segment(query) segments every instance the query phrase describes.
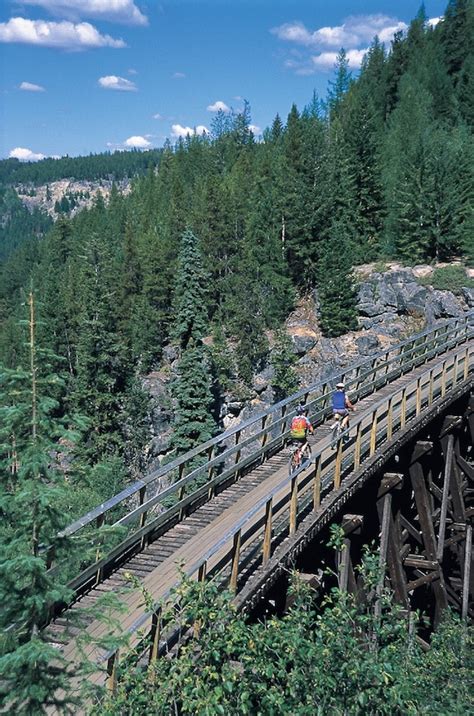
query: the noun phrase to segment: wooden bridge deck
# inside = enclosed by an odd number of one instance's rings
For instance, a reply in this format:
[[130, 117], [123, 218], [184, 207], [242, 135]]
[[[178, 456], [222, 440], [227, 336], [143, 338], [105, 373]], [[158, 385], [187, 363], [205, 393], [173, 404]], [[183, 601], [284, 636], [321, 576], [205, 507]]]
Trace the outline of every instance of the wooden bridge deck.
[[[86, 594], [50, 625], [49, 630], [52, 640], [61, 646], [62, 654], [73, 663], [77, 655], [76, 630], [72, 616], [83, 607], [92, 607], [103, 593], [126, 590], [123, 596], [125, 613], [116, 615], [123, 631], [132, 630], [137, 618], [145, 612], [141, 590], [130, 588], [127, 574], [133, 574], [157, 603], [179, 581], [179, 567], [188, 568], [198, 563], [251, 508], [273, 491], [277, 490], [273, 501], [275, 506], [281, 501], [280, 515], [289, 509], [288, 501], [282, 499], [288, 492], [287, 482], [290, 448], [286, 447], [234, 483], [148, 545], [139, 553], [133, 556], [109, 577]], [[370, 425], [372, 407], [383, 398], [388, 398], [419, 377], [425, 376], [433, 366], [439, 365], [441, 358], [437, 357], [358, 402], [356, 416], [363, 415], [362, 425]], [[334, 470], [328, 423], [318, 427], [310, 440], [314, 452], [321, 451], [327, 458], [321, 475], [323, 488], [331, 481]], [[103, 637], [110, 628], [99, 619], [90, 619], [86, 631], [92, 642], [85, 650], [89, 657], [100, 662], [103, 658], [103, 653], [93, 642]], [[208, 573], [229, 551], [229, 543], [223, 543], [221, 549], [214, 553], [207, 564]], [[446, 358], [448, 371], [458, 357], [466, 354], [466, 344], [452, 351]], [[94, 683], [104, 683], [104, 673], [99, 671], [90, 678]], [[379, 421], [378, 430], [384, 432], [387, 416]], [[255, 535], [261, 537], [263, 528], [259, 522]], [[435, 391], [440, 389], [438, 376], [433, 387]], [[257, 526], [259, 518], [255, 515], [247, 525], [253, 520]], [[277, 510], [273, 518], [279, 518]]]

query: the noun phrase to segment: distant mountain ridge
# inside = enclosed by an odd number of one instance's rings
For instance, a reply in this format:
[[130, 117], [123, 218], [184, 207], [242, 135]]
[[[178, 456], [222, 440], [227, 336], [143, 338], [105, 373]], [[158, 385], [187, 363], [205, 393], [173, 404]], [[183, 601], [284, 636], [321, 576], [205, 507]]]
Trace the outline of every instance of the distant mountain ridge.
[[75, 157], [47, 158], [37, 162], [22, 162], [14, 158], [0, 160], [0, 184], [9, 186], [23, 184], [30, 184], [36, 186], [64, 179], [74, 179], [80, 181], [90, 181], [102, 179], [119, 180], [145, 174], [150, 168], [158, 165], [162, 152], [161, 148], [144, 151], [136, 150], [108, 152]]

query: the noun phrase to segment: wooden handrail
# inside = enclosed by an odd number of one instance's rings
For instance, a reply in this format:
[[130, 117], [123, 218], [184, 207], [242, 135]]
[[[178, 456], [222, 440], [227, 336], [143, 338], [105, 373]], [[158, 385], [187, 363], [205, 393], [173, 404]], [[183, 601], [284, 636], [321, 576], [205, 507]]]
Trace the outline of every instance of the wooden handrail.
[[[287, 426], [294, 413], [289, 407], [295, 407], [304, 395], [312, 420], [322, 421], [329, 410], [324, 404], [329, 394], [328, 388], [340, 379], [346, 377], [346, 383], [349, 388], [354, 385], [358, 395], [365, 395], [432, 357], [439, 354], [468, 339], [474, 332], [474, 310], [459, 318], [449, 320], [393, 346], [389, 349], [372, 356], [300, 391], [232, 429], [221, 434], [132, 484], [110, 499], [101, 504], [71, 524], [60, 533], [60, 537], [75, 535], [85, 527], [95, 522], [114, 508], [140, 493], [140, 504], [114, 523], [116, 526], [128, 524], [137, 517], [141, 517], [140, 528], [143, 528], [150, 509], [168, 496], [177, 493], [183, 497], [185, 488], [205, 472], [212, 473], [211, 468], [222, 465], [234, 454], [236, 458], [233, 468], [234, 473], [252, 463], [248, 456], [242, 461], [239, 456], [242, 448], [259, 441], [259, 447], [253, 454], [259, 457], [284, 444], [289, 434]], [[204, 453], [208, 455], [213, 450], [215, 456], [180, 479], [151, 499], [146, 500], [146, 487], [176, 470], [182, 470], [189, 461]], [[258, 423], [264, 427], [241, 439], [241, 434]], [[234, 437], [235, 444], [227, 447], [221, 454], [217, 454], [217, 446], [227, 444]], [[369, 383], [363, 383], [369, 377], [374, 378]], [[395, 365], [395, 370], [389, 371], [390, 365]], [[217, 484], [213, 476], [209, 483]], [[316, 392], [316, 397], [308, 400]], [[275, 437], [268, 441], [274, 432]]]
[[[295, 532], [298, 511], [302, 505], [295, 501], [299, 476], [307, 467], [303, 465], [290, 476], [286, 476], [253, 506], [193, 564], [183, 571], [189, 578], [198, 573], [204, 563], [207, 564], [228, 544], [227, 559], [220, 560], [229, 566], [229, 559], [233, 556], [230, 580], [234, 589], [237, 583], [239, 571], [238, 567], [239, 563], [235, 558], [236, 551], [240, 554], [250, 532], [253, 537], [254, 530], [251, 526], [245, 531], [246, 525], [257, 515], [262, 512], [260, 521], [263, 529], [261, 549], [263, 562], [267, 562], [271, 548], [271, 525], [272, 505], [277, 495], [283, 488], [287, 487], [286, 503], [290, 506], [288, 513], [288, 530]], [[406, 386], [383, 398], [359, 415], [353, 422], [351, 430], [356, 428], [357, 434], [361, 435], [361, 427], [368, 417], [372, 417], [366, 436], [366, 445], [360, 457], [361, 464], [373, 456], [374, 451], [372, 427], [379, 417], [388, 416], [389, 410], [393, 410], [396, 396], [399, 396], [398, 406], [401, 412], [403, 395], [407, 401], [412, 400], [411, 409], [406, 408], [406, 421], [399, 420], [397, 424], [391, 424], [392, 435], [403, 430], [407, 423], [420, 417], [417, 401], [419, 378], [415, 378]], [[309, 492], [318, 496], [314, 508], [319, 508], [319, 503], [321, 491], [327, 489], [333, 480], [327, 478], [321, 486], [321, 465], [323, 453], [328, 449], [331, 440], [328, 436], [313, 457], [316, 467], [313, 474], [314, 486]], [[147, 612], [139, 616], [127, 632], [131, 635], [142, 629], [169, 598], [172, 587], [163, 596], [152, 612]], [[445, 359], [429, 369], [426, 373], [431, 384], [435, 379], [443, 376], [454, 388], [456, 384], [456, 370], [452, 370], [450, 379], [447, 374]], [[427, 403], [424, 410], [429, 410], [445, 396], [440, 388], [436, 396], [432, 386], [429, 393], [433, 400]], [[474, 347], [463, 355], [469, 368], [474, 357]], [[103, 655], [99, 662], [107, 662], [115, 652], [111, 651]], [[353, 466], [356, 458], [356, 444], [352, 443], [349, 447], [352, 451]], [[238, 551], [234, 546], [238, 535]], [[333, 483], [335, 491], [340, 487]], [[302, 495], [308, 498], [308, 490]], [[386, 439], [390, 439], [387, 430]], [[436, 369], [440, 370], [435, 377]], [[308, 499], [314, 500], [311, 494]], [[222, 574], [222, 566], [218, 573]], [[310, 480], [306, 480], [307, 487]]]

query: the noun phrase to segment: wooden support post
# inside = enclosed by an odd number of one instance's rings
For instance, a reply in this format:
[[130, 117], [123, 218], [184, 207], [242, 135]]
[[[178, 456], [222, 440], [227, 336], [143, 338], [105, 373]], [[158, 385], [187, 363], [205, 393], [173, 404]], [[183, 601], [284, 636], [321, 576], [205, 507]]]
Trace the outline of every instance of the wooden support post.
[[232, 561], [230, 581], [230, 591], [235, 594], [237, 590], [237, 586], [239, 567], [239, 563], [241, 543], [241, 530], [239, 530], [234, 536], [232, 554]]
[[[178, 491], [178, 500], [179, 502], [184, 499], [186, 490], [185, 486], [181, 486]], [[185, 518], [186, 514], [186, 510], [183, 506], [180, 510], [179, 515], [179, 521], [181, 521]]]
[[289, 534], [292, 535], [295, 533], [297, 524], [298, 504], [298, 487], [297, 476], [294, 476], [291, 481], [290, 513], [289, 528]]
[[358, 469], [360, 465], [361, 451], [362, 425], [361, 422], [359, 422], [356, 429], [356, 439], [354, 447], [354, 470]]
[[286, 430], [286, 420], [284, 420], [286, 414], [287, 408], [287, 404], [286, 404], [282, 406], [281, 411], [281, 423], [280, 434], [283, 434]]
[[268, 432], [266, 429], [266, 425], [268, 417], [268, 414], [265, 414], [262, 418], [261, 425], [261, 429], [265, 431], [262, 436], [261, 441], [261, 445], [262, 449], [266, 445], [268, 438]]
[[375, 618], [380, 619], [382, 607], [381, 598], [385, 577], [385, 572], [386, 568], [391, 512], [391, 505], [392, 497], [389, 491], [382, 499], [383, 503], [382, 512], [379, 563], [380, 575], [376, 590], [377, 597], [375, 605]]
[[336, 458], [335, 462], [334, 483], [334, 489], [337, 490], [339, 489], [341, 480], [342, 452], [342, 443], [343, 445], [342, 437], [339, 437], [337, 445]]
[[421, 383], [421, 378], [420, 376], [417, 380], [416, 395], [416, 414], [417, 418], [420, 415], [421, 411], [422, 402]]
[[469, 374], [469, 345], [466, 349], [464, 356], [464, 371], [463, 375], [464, 381], [467, 381]]
[[444, 478], [442, 498], [439, 529], [438, 534], [437, 554], [436, 552], [437, 560], [441, 562], [443, 558], [445, 533], [447, 512], [449, 491], [450, 485], [453, 456], [453, 449], [454, 439], [453, 435], [449, 435], [445, 452], [445, 461]]
[[407, 402], [406, 393], [406, 389], [405, 386], [402, 390], [401, 405], [400, 427], [402, 430], [405, 426], [406, 420], [406, 408]]
[[388, 402], [387, 421], [387, 441], [390, 441], [392, 439], [393, 429], [393, 402], [392, 397], [390, 397]]
[[271, 556], [272, 525], [272, 497], [266, 502], [265, 517], [265, 525], [264, 534], [263, 549], [262, 562], [264, 566], [267, 563]]
[[446, 393], [446, 377], [447, 373], [446, 368], [446, 360], [444, 360], [442, 364], [441, 383], [441, 398], [444, 398]]
[[153, 667], [158, 658], [159, 652], [159, 646], [161, 634], [161, 619], [162, 611], [160, 606], [152, 615], [152, 623], [150, 635], [149, 667], [151, 667], [148, 675], [149, 681], [153, 683], [155, 678], [155, 674]]
[[433, 375], [434, 372], [431, 368], [429, 375], [429, 387], [428, 400], [428, 404], [429, 408], [432, 405], [433, 401], [434, 394]]
[[375, 410], [372, 416], [372, 422], [370, 436], [370, 441], [369, 458], [375, 453], [377, 436], [377, 410]]
[[107, 690], [114, 694], [115, 694], [117, 686], [118, 678], [119, 652], [118, 648], [110, 657], [107, 662]]
[[464, 564], [463, 582], [462, 593], [462, 619], [467, 620], [470, 589], [470, 575], [472, 556], [472, 525], [468, 525], [466, 533], [465, 555]]
[[[197, 579], [199, 583], [203, 583], [205, 581], [207, 572], [207, 561], [205, 561], [199, 566]], [[193, 628], [193, 638], [198, 639], [200, 634], [201, 626], [201, 620], [197, 619], [194, 623]]]
[[[240, 442], [241, 432], [239, 429], [235, 434], [235, 446], [239, 445]], [[241, 451], [240, 449], [236, 451], [235, 455], [234, 464], [237, 464], [240, 460], [241, 455]]]
[[316, 511], [319, 509], [321, 500], [321, 468], [322, 456], [320, 455], [316, 458], [315, 467], [314, 479], [313, 490], [313, 510]]
[[344, 592], [346, 592], [348, 587], [348, 583], [350, 559], [350, 554], [351, 542], [349, 538], [345, 538], [341, 549], [338, 554], [339, 567], [338, 571], [339, 589]]
[[[428, 492], [425, 481], [422, 465], [418, 462], [415, 462], [410, 466], [409, 471], [414, 493], [425, 551], [426, 557], [431, 561], [436, 561], [436, 542]], [[435, 626], [439, 623], [441, 613], [448, 605], [446, 590], [442, 570], [440, 567], [439, 572], [439, 580], [433, 586], [436, 602]]]

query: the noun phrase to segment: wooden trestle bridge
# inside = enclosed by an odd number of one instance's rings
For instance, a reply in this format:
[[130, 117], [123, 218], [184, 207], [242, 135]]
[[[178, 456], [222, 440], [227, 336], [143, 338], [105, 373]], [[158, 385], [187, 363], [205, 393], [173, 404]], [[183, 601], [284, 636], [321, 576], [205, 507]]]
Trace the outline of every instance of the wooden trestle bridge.
[[[127, 586], [127, 572], [136, 576], [153, 599], [155, 607], [147, 611], [140, 589], [127, 590], [123, 598], [126, 610], [117, 617], [134, 644], [144, 643], [142, 660], [154, 660], [168, 647], [160, 626], [161, 603], [179, 580], [178, 564], [192, 579], [214, 579], [234, 592], [237, 608], [251, 610], [267, 598], [292, 565], [315, 575], [330, 522], [343, 525], [346, 546], [340, 553], [339, 587], [356, 591], [359, 587], [353, 568], [362, 540], [380, 539], [380, 558], [388, 585], [407, 611], [422, 607], [436, 624], [442, 609], [452, 604], [466, 619], [474, 616], [472, 559], [474, 396], [474, 310], [460, 318], [444, 322], [301, 391], [264, 412], [213, 439], [140, 480], [69, 526], [63, 536], [93, 547], [91, 563], [81, 564], [82, 572], [69, 583], [75, 594], [73, 603], [57, 611], [48, 628], [51, 640], [59, 644], [65, 657], [74, 662], [77, 648], [73, 614], [82, 607], [94, 605], [101, 594]], [[315, 431], [312, 442], [313, 461], [289, 477], [289, 426], [298, 403], [306, 403]], [[352, 418], [348, 443], [340, 439], [335, 450], [330, 443], [331, 392], [341, 379], [358, 407]], [[90, 679], [114, 686], [119, 657], [118, 650], [106, 653], [92, 644], [108, 630], [103, 621], [90, 617], [86, 629], [92, 640], [88, 653], [101, 667]], [[62, 569], [49, 554], [52, 571]], [[122, 528], [119, 539], [111, 527]], [[112, 533], [115, 546], [107, 546]]]

